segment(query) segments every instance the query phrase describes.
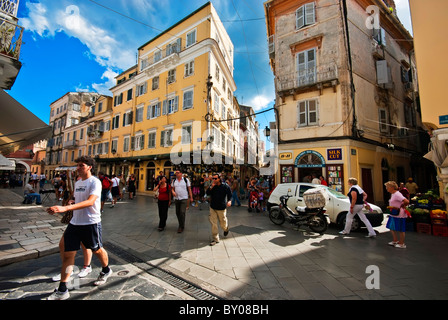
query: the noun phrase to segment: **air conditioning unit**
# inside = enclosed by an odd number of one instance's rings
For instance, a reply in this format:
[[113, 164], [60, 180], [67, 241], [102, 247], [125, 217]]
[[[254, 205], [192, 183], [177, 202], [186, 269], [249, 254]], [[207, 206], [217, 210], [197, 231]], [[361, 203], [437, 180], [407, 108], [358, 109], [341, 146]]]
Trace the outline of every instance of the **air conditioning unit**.
[[408, 130], [409, 132], [408, 128], [398, 128], [398, 135], [399, 137], [403, 137], [408, 136]]

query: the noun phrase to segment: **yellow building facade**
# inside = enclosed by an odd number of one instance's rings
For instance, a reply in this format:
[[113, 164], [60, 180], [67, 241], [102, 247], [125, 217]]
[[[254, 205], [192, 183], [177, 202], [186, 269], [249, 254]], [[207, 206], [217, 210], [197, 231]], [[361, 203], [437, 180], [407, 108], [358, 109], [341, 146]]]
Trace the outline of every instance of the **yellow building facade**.
[[448, 9], [448, 2], [441, 0], [429, 0], [425, 1], [409, 0], [410, 5], [413, 29], [414, 34], [415, 52], [417, 62], [422, 116], [422, 120], [425, 127], [431, 135], [431, 143], [429, 147], [430, 152], [425, 156], [433, 162], [437, 169], [440, 195], [448, 206], [448, 109], [445, 94], [445, 80], [448, 69], [447, 65], [442, 62], [448, 49], [445, 33], [448, 27], [448, 21], [445, 16]]
[[162, 170], [168, 177], [175, 168], [180, 168], [191, 177], [201, 175], [208, 169], [216, 171], [224, 168], [226, 157], [235, 161], [242, 153], [238, 138], [239, 124], [238, 120], [213, 122], [218, 120], [238, 118], [239, 110], [233, 96], [236, 87], [233, 77], [233, 45], [212, 4], [208, 3], [138, 48], [138, 64], [130, 68], [116, 77], [117, 83], [111, 90], [113, 94], [110, 120], [109, 143], [109, 152], [105, 154], [95, 153], [99, 169], [107, 174], [122, 173], [126, 177], [134, 173], [138, 181], [138, 192], [145, 192], [153, 189], [155, 176]]

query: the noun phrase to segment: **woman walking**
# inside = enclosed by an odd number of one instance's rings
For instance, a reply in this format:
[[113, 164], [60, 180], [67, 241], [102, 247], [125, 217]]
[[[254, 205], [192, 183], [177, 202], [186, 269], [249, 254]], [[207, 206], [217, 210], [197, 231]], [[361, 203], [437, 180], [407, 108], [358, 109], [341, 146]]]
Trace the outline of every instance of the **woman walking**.
[[348, 183], [350, 188], [349, 191], [348, 196], [350, 200], [350, 212], [346, 216], [346, 222], [344, 230], [339, 233], [343, 235], [347, 235], [350, 233], [353, 219], [356, 213], [368, 229], [368, 235], [367, 237], [371, 238], [376, 237], [375, 231], [368, 220], [365, 215], [362, 211], [364, 204], [367, 198], [367, 195], [362, 188], [358, 186], [358, 182], [356, 178], [349, 178]]
[[167, 179], [164, 175], [160, 180], [158, 185], [154, 188], [154, 192], [159, 191], [158, 200], [159, 222], [158, 231], [162, 231], [165, 229], [168, 212], [168, 208], [170, 207], [171, 203], [172, 194], [171, 193], [171, 186], [167, 183]]
[[407, 215], [405, 212], [405, 207], [409, 204], [409, 200], [407, 199], [399, 192], [397, 183], [394, 181], [389, 181], [385, 183], [386, 190], [392, 195], [389, 201], [389, 207], [391, 211], [386, 227], [390, 229], [393, 237], [393, 241], [388, 243], [388, 244], [397, 248], [406, 248], [404, 241], [405, 240], [406, 222]]

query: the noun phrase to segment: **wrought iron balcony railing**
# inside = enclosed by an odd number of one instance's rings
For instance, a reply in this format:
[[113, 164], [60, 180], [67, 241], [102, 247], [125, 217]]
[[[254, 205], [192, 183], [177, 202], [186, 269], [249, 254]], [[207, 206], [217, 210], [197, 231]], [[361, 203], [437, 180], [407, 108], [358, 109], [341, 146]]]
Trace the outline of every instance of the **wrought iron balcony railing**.
[[10, 21], [0, 18], [0, 54], [8, 56], [14, 59], [19, 60], [22, 41], [23, 32], [24, 28]]
[[16, 0], [0, 0], [0, 10], [8, 15], [12, 16], [17, 17], [18, 8], [19, 4], [17, 3], [20, 1]]
[[306, 87], [312, 86], [321, 83], [330, 82], [338, 79], [338, 66], [334, 63], [328, 64], [320, 65], [316, 67], [305, 69], [288, 74], [278, 76], [277, 81], [277, 89], [279, 92], [293, 90], [301, 88]]

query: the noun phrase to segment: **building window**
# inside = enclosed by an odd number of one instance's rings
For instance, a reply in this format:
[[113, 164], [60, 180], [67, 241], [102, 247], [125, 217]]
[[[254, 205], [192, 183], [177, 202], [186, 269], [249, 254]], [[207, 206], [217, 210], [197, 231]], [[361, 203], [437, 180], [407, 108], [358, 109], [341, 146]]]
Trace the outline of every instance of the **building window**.
[[176, 81], [176, 69], [172, 69], [168, 71], [168, 77], [167, 79], [168, 83], [172, 83]]
[[169, 129], [167, 130], [163, 130], [161, 133], [161, 138], [160, 145], [163, 147], [167, 147], [172, 146], [172, 141], [173, 129]]
[[114, 97], [114, 106], [116, 106], [122, 104], [123, 100], [123, 93], [120, 93], [120, 94]]
[[161, 108], [161, 103], [159, 102], [156, 103], [148, 106], [147, 113], [147, 119], [152, 119], [156, 118], [160, 116]]
[[162, 59], [162, 52], [161, 50], [157, 50], [154, 54], [154, 63], [158, 62], [159, 61]]
[[129, 151], [130, 143], [130, 137], [128, 136], [129, 137], [124, 137], [123, 150], [124, 152], [128, 152]]
[[174, 96], [176, 97], [173, 97], [163, 101], [163, 107], [162, 114], [164, 115], [173, 113], [178, 111], [178, 104], [179, 96]]
[[149, 132], [148, 137], [148, 148], [155, 148], [156, 146], [156, 133], [155, 131], [153, 132]]
[[133, 112], [131, 111], [128, 112], [123, 115], [123, 127], [126, 126], [131, 125], [132, 123], [133, 116]]
[[186, 126], [183, 126], [182, 129], [182, 139], [181, 137], [182, 144], [191, 144], [191, 140], [192, 126], [190, 125]]
[[381, 133], [389, 133], [388, 120], [387, 113], [386, 109], [382, 108], [380, 108], [379, 111], [379, 128]]
[[317, 125], [318, 123], [318, 104], [317, 100], [306, 100], [298, 103], [298, 127], [302, 127], [306, 126]]
[[137, 86], [136, 92], [136, 96], [140, 96], [145, 94], [147, 91], [147, 83], [145, 82], [144, 84], [140, 85]]
[[118, 114], [114, 116], [112, 122], [112, 129], [116, 129], [119, 128], [119, 123], [120, 115]]
[[296, 54], [296, 65], [297, 77], [298, 85], [301, 86], [315, 83], [316, 79], [316, 50], [315, 48], [308, 50]]
[[128, 90], [127, 93], [127, 101], [132, 100], [133, 94], [133, 92], [132, 88]]
[[193, 108], [193, 90], [187, 90], [189, 91], [184, 91], [183, 96], [183, 110], [187, 110]]
[[153, 78], [152, 81], [152, 90], [157, 90], [159, 87], [159, 76], [157, 76]]
[[134, 150], [143, 150], [144, 148], [144, 140], [145, 136], [142, 134], [138, 134], [140, 135], [136, 135], [134, 141]]
[[190, 76], [194, 74], [194, 61], [195, 60], [191, 61], [185, 64], [185, 77], [186, 77]]
[[196, 30], [192, 30], [194, 31], [188, 32], [186, 37], [187, 41], [186, 47], [188, 47], [196, 43]]
[[118, 139], [114, 139], [113, 141], [112, 139], [111, 151], [113, 154], [117, 152], [118, 148]]
[[296, 10], [296, 29], [299, 29], [304, 27], [305, 26], [313, 24], [316, 22], [315, 11], [315, 6], [314, 2], [313, 2], [305, 4]]
[[98, 112], [102, 112], [103, 102], [100, 102], [98, 105]]
[[214, 105], [213, 103], [215, 113], [218, 115], [219, 115], [219, 97], [217, 93], [215, 93], [214, 96]]
[[138, 106], [136, 109], [136, 118], [135, 120], [138, 124], [138, 122], [142, 122], [143, 121], [143, 117], [144, 107], [142, 104], [142, 106]]

